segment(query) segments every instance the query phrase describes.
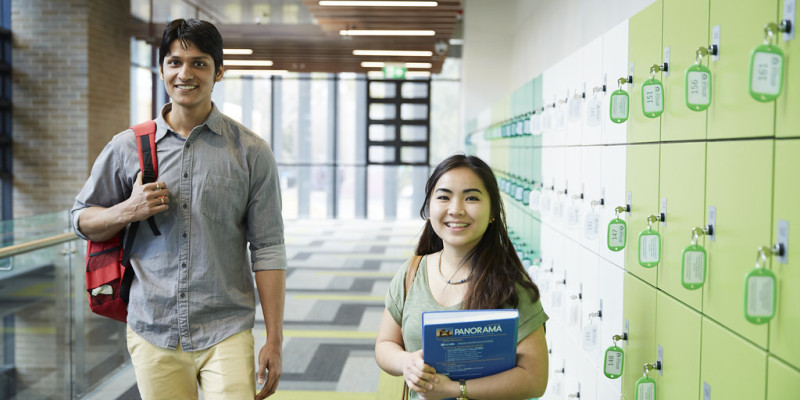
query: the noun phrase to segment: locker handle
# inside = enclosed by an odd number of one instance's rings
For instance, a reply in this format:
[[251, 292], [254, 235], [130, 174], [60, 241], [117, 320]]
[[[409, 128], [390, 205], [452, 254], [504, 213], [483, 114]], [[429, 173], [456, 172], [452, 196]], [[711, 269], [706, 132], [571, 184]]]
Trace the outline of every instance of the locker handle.
[[712, 44], [707, 47], [699, 47], [696, 52], [696, 58], [695, 63], [699, 65], [702, 61], [702, 58], [708, 55], [716, 56], [719, 55], [719, 49], [716, 44]]
[[650, 68], [650, 78], [652, 79], [655, 75], [655, 73], [660, 72], [669, 72], [669, 66], [666, 62], [662, 64], [653, 64]]
[[650, 215], [647, 219], [648, 223], [651, 224], [657, 222], [664, 222], [666, 221], [666, 217], [665, 213], [657, 213], [659, 214]]

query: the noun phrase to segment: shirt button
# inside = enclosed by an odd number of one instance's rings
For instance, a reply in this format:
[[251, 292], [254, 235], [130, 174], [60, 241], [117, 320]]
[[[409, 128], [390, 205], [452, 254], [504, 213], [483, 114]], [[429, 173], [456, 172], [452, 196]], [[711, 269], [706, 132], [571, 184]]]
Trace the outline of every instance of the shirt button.
[[180, 297], [183, 298], [185, 298], [185, 293], [180, 293]]
[[183, 176], [184, 178], [188, 178], [188, 173], [184, 173]]
[[184, 210], [185, 209], [189, 208], [188, 207], [188, 206], [185, 202], [183, 205]]
[[182, 235], [183, 238], [186, 238], [187, 236], [186, 232], [185, 234], [184, 232]]
[[182, 268], [186, 268], [187, 264], [186, 263], [182, 263], [181, 266]]
[[188, 142], [185, 147], [188, 148], [190, 147], [190, 145]]

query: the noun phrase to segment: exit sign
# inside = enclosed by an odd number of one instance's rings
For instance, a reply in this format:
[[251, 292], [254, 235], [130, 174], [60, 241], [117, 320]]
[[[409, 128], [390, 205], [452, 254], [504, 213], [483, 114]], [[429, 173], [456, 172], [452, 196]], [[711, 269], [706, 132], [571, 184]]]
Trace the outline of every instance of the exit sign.
[[390, 65], [386, 65], [388, 66], [383, 67], [383, 74], [385, 79], [405, 79], [406, 69], [405, 67]]

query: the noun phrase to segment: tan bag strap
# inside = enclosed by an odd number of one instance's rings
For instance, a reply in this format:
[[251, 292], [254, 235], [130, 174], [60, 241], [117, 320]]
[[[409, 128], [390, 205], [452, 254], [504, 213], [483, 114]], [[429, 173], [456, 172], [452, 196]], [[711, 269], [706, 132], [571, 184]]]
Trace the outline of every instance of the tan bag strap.
[[405, 280], [405, 284], [404, 301], [405, 301], [411, 286], [415, 278], [420, 263], [423, 256], [419, 255], [414, 255], [411, 260], [409, 267], [406, 274]]
[[[406, 298], [415, 278], [420, 263], [423, 256], [419, 255], [414, 255], [411, 260], [409, 267], [407, 271], [405, 279], [404, 296], [404, 302]], [[410, 392], [407, 384], [403, 380], [403, 391], [402, 395], [401, 400], [405, 400], [409, 398]]]

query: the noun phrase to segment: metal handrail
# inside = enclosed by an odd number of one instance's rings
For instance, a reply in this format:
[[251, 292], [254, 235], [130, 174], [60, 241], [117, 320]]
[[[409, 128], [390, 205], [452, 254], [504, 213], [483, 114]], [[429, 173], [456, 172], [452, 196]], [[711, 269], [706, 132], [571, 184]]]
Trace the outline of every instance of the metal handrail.
[[48, 247], [58, 244], [68, 242], [79, 238], [75, 233], [69, 232], [35, 240], [28, 242], [0, 248], [0, 259], [2, 259]]

